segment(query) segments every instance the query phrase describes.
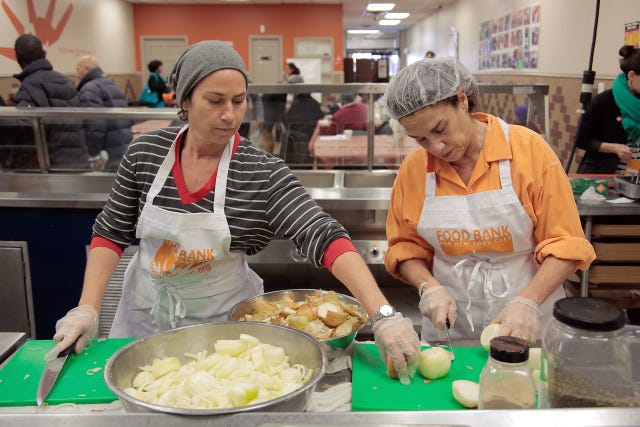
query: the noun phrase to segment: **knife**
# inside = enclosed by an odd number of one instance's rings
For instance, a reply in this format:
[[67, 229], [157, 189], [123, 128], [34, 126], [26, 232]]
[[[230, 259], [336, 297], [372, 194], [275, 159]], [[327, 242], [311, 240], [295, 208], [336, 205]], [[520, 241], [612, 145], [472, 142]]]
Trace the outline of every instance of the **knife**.
[[48, 362], [40, 380], [37, 391], [36, 401], [38, 406], [42, 406], [44, 401], [53, 387], [59, 374], [61, 371], [68, 356], [72, 351], [76, 344], [77, 340], [60, 352], [56, 358]]
[[449, 331], [450, 325], [451, 327], [450, 322], [448, 318], [446, 318], [446, 332], [450, 350], [451, 356], [451, 360], [455, 360], [455, 356], [451, 340]]

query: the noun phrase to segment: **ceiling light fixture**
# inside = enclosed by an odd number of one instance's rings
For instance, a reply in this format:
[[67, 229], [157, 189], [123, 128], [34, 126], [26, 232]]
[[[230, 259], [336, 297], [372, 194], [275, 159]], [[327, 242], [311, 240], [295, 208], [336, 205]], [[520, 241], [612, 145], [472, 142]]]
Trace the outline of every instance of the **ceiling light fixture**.
[[389, 13], [386, 13], [384, 17], [384, 19], [401, 19], [399, 20], [405, 19], [410, 16], [410, 13], [406, 13], [393, 12]]
[[380, 30], [347, 30], [347, 33], [350, 34], [377, 34], [381, 32]]
[[379, 25], [392, 26], [400, 24], [401, 20], [386, 20], [384, 19], [379, 21]]
[[395, 7], [395, 3], [369, 3], [366, 9], [369, 12], [387, 12], [391, 10]]

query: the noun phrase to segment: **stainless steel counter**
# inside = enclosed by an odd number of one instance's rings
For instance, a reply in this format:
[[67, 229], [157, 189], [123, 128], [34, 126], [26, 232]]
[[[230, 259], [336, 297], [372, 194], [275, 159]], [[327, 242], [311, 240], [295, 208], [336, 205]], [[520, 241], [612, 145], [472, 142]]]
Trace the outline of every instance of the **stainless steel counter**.
[[143, 426], [166, 427], [183, 426], [274, 427], [292, 427], [349, 426], [353, 427], [434, 426], [462, 426], [523, 427], [558, 426], [568, 427], [599, 426], [640, 426], [640, 410], [636, 408], [581, 409], [496, 410], [488, 411], [467, 410], [455, 411], [404, 412], [352, 412], [314, 413], [248, 413], [211, 417], [192, 417], [157, 414], [132, 414], [101, 412], [78, 414], [0, 414], [0, 425], [19, 427], [69, 427], [90, 425], [94, 427], [138, 427]]
[[[99, 209], [105, 204], [113, 182], [113, 174], [107, 173], [88, 172], [77, 174], [0, 173], [0, 207], [67, 208], [76, 208]], [[305, 186], [312, 197], [323, 209], [336, 211], [353, 210], [388, 210], [391, 189], [396, 174], [395, 170], [354, 171], [339, 170], [313, 171], [309, 170], [294, 170], [296, 174]], [[640, 205], [638, 201], [626, 204], [615, 204], [607, 202], [583, 202], [578, 199], [577, 204], [581, 216], [626, 216], [640, 214]]]
[[26, 334], [22, 332], [0, 332], [0, 367], [2, 367], [3, 361], [16, 351], [24, 342], [27, 338]]

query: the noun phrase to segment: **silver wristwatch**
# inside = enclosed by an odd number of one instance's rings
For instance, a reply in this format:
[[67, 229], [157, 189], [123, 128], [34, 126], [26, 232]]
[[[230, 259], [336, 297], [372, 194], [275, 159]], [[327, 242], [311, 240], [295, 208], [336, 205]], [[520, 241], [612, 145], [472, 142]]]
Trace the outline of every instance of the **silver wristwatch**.
[[396, 311], [393, 306], [392, 306], [388, 304], [383, 304], [385, 305], [380, 306], [376, 312], [371, 316], [371, 324], [373, 324], [382, 319], [385, 318], [393, 316], [396, 312]]

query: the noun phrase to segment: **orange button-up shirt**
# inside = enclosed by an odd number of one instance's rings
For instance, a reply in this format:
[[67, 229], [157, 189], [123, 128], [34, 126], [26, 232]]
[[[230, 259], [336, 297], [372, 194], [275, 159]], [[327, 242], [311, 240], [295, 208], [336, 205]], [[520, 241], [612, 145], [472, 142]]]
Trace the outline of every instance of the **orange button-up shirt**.
[[427, 172], [436, 172], [436, 196], [464, 195], [500, 189], [499, 160], [509, 159], [514, 192], [534, 225], [535, 259], [540, 264], [548, 254], [560, 259], [578, 261], [578, 269], [587, 269], [596, 256], [592, 245], [585, 239], [571, 187], [560, 161], [544, 139], [535, 132], [520, 126], [509, 126], [510, 141], [507, 140], [496, 117], [482, 113], [474, 113], [473, 118], [487, 123], [484, 142], [469, 182], [466, 186], [450, 163], [431, 155], [423, 148], [417, 149], [403, 161], [393, 188], [386, 227], [389, 248], [385, 258], [386, 270], [395, 277], [403, 279], [397, 270], [398, 263], [408, 259], [421, 258], [431, 264], [434, 248], [418, 234], [417, 229], [425, 198], [425, 181]]

